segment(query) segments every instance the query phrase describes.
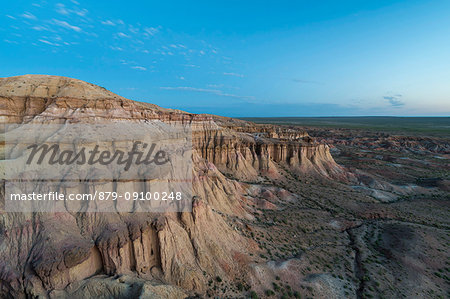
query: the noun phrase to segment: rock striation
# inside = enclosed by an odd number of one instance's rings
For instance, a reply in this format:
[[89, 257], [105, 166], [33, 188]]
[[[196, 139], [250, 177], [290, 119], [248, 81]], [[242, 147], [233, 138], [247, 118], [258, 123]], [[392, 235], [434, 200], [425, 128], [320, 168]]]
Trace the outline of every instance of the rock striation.
[[[192, 129], [193, 161], [194, 165], [192, 183], [194, 194], [192, 213], [63, 213], [0, 213], [0, 296], [14, 298], [42, 297], [49, 298], [94, 296], [111, 297], [179, 298], [197, 293], [204, 294], [210, 280], [220, 276], [223, 280], [250, 279], [250, 264], [260, 249], [253, 240], [246, 237], [236, 229], [230, 219], [249, 219], [254, 217], [250, 204], [252, 196], [259, 198], [267, 191], [255, 190], [264, 177], [278, 177], [281, 171], [288, 171], [298, 175], [306, 173], [323, 177], [346, 179], [346, 173], [331, 157], [328, 146], [314, 141], [306, 132], [259, 124], [205, 114], [193, 114], [177, 110], [162, 108], [152, 104], [136, 102], [117, 95], [101, 87], [72, 78], [38, 75], [25, 75], [0, 79], [0, 118], [2, 123], [90, 123], [108, 121], [144, 122], [151, 120], [189, 125]], [[287, 191], [276, 191], [284, 197], [296, 198]], [[4, 186], [0, 195], [4, 199]]]

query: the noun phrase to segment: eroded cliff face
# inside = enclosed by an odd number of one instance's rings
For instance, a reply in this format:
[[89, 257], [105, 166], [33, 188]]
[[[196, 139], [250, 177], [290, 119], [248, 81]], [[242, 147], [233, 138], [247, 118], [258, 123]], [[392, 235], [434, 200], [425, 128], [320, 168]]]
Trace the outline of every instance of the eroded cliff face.
[[[83, 123], [125, 121], [132, 122], [161, 121], [190, 125], [193, 130], [193, 173], [192, 186], [194, 195], [192, 213], [75, 213], [0, 213], [0, 294], [4, 297], [24, 298], [28, 296], [61, 297], [73, 295], [94, 296], [150, 296], [172, 298], [205, 292], [211, 280], [219, 276], [225, 280], [250, 280], [250, 263], [256, 261], [260, 249], [254, 241], [244, 236], [233, 225], [233, 221], [254, 218], [252, 204], [264, 204], [264, 196], [293, 200], [297, 197], [286, 190], [266, 190], [259, 184], [267, 177], [281, 177], [281, 171], [300, 175], [304, 173], [326, 177], [346, 178], [346, 172], [333, 161], [327, 145], [316, 143], [306, 132], [284, 129], [274, 126], [260, 126], [247, 122], [208, 115], [198, 115], [128, 100], [95, 85], [69, 78], [50, 76], [27, 75], [0, 79], [0, 116], [2, 123], [25, 123], [30, 122], [55, 123], [74, 122]], [[4, 187], [0, 195], [4, 198]]]

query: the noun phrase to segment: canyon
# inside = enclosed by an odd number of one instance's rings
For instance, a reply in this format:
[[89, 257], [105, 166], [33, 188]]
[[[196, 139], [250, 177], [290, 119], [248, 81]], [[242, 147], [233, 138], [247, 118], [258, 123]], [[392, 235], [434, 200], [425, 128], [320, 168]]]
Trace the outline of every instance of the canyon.
[[[449, 150], [447, 138], [404, 137], [380, 135], [357, 137], [342, 130], [306, 129], [295, 126], [262, 124], [221, 116], [190, 113], [126, 99], [99, 86], [71, 78], [41, 75], [25, 75], [0, 79], [0, 116], [2, 124], [62, 124], [131, 123], [135, 124], [162, 123], [188, 126], [192, 132], [192, 212], [130, 213], [119, 210], [101, 213], [68, 211], [55, 213], [5, 211], [5, 178], [0, 192], [0, 296], [7, 298], [182, 298], [208, 297], [247, 298], [284, 297], [356, 298], [377, 297], [448, 297], [449, 261]], [[135, 187], [132, 182], [96, 186], [100, 190], [126, 190]], [[2, 140], [2, 161], [6, 157]]]

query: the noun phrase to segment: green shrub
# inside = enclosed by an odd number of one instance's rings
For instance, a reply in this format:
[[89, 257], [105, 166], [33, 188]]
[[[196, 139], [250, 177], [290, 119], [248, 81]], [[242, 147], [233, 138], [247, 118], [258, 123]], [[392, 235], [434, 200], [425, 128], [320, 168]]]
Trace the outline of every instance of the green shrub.
[[275, 294], [275, 292], [269, 289], [265, 291], [266, 296], [269, 296], [267, 297], [271, 296]]
[[240, 282], [237, 284], [237, 288], [239, 291], [243, 291], [244, 288], [242, 283]]
[[273, 287], [275, 291], [280, 291], [280, 287], [277, 283], [273, 282], [272, 285], [273, 283]]

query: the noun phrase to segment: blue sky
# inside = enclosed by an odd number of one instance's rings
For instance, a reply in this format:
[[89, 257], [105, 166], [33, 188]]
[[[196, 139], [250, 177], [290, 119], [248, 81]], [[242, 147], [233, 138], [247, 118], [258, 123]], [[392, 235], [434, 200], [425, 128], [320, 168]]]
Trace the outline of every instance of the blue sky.
[[100, 1], [72, 0], [63, 1], [17, 0], [3, 3], [0, 15], [0, 77], [27, 74], [47, 74], [69, 76], [97, 84], [128, 98], [197, 113], [211, 113], [229, 116], [339, 116], [349, 115], [450, 116], [450, 1], [237, 1]]

